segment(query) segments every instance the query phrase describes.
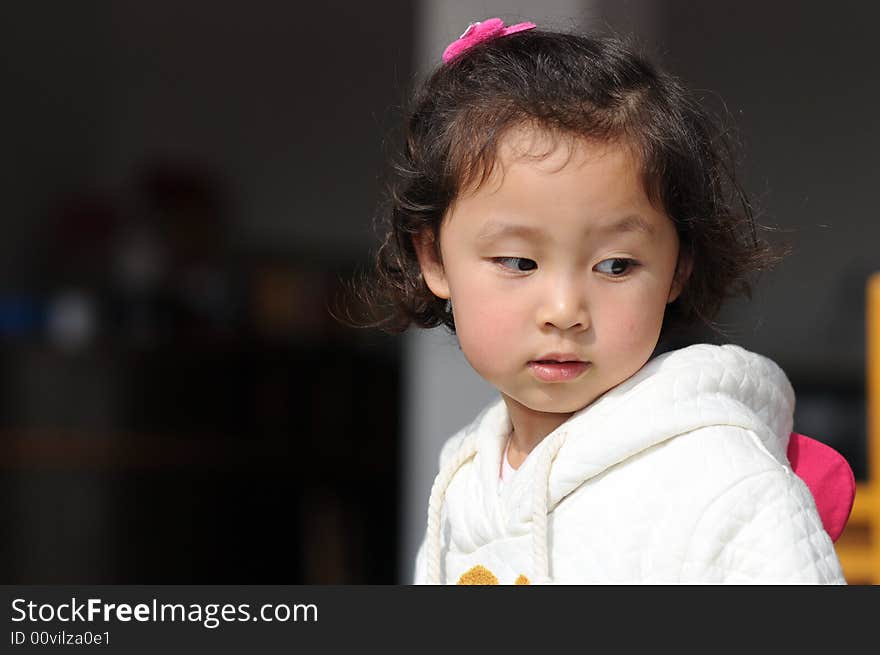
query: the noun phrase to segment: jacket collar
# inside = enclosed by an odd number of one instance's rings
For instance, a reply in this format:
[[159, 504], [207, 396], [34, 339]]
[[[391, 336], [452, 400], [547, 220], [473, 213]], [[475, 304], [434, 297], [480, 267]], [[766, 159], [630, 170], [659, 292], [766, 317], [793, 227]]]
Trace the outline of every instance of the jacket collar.
[[[548, 489], [548, 511], [586, 481], [648, 448], [695, 429], [716, 425], [734, 425], [755, 432], [773, 456], [782, 463], [787, 461], [786, 450], [793, 420], [794, 392], [785, 374], [772, 360], [734, 345], [698, 344], [656, 356], [632, 376], [577, 412], [537, 445], [522, 464], [510, 484], [505, 485], [501, 498], [504, 517], [517, 523], [529, 521], [535, 485], [546, 484]], [[480, 415], [471, 427], [475, 431], [478, 473], [489, 498], [496, 495], [487, 491], [497, 487], [501, 456], [511, 426], [505, 403], [500, 397]], [[556, 455], [547, 481], [534, 481], [537, 462], [553, 436], [561, 432], [562, 445]]]

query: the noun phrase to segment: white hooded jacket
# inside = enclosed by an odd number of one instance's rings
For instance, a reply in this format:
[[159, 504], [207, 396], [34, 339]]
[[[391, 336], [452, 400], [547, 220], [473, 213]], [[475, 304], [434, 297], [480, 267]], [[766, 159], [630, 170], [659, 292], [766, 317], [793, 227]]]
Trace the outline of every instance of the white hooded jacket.
[[735, 345], [700, 344], [656, 356], [637, 373], [570, 417], [531, 451], [510, 482], [499, 486], [499, 467], [510, 425], [504, 401], [500, 398], [445, 443], [440, 456], [440, 471], [432, 488], [426, 537], [416, 558], [415, 583], [585, 584], [604, 583], [845, 583], [840, 564], [807, 486], [791, 469], [786, 454], [793, 421], [794, 393], [785, 373], [771, 360]]

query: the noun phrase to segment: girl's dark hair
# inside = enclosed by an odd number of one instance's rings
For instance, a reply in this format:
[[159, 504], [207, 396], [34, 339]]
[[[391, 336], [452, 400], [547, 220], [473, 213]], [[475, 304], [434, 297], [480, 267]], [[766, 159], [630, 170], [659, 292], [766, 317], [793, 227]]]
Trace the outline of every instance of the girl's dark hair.
[[694, 265], [688, 282], [676, 301], [667, 306], [660, 339], [677, 330], [703, 326], [724, 334], [713, 321], [726, 298], [741, 295], [751, 297], [750, 273], [771, 268], [783, 254], [758, 237], [752, 207], [734, 175], [732, 148], [723, 130], [676, 78], [656, 68], [617, 39], [533, 30], [481, 43], [435, 71], [414, 95], [405, 130], [405, 137], [390, 175], [386, 203], [377, 217], [383, 234], [374, 272], [360, 280], [353, 289], [367, 317], [349, 322], [351, 326], [376, 328], [398, 334], [412, 325], [427, 328], [443, 325], [456, 332], [450, 305], [430, 292], [422, 277], [412, 238], [427, 230], [440, 261], [439, 228], [448, 208], [462, 189], [485, 182], [493, 167], [500, 139], [513, 127], [527, 125], [541, 128], [556, 136], [628, 143], [639, 156], [645, 189], [652, 201], [672, 219], [679, 234], [681, 253], [690, 257]]

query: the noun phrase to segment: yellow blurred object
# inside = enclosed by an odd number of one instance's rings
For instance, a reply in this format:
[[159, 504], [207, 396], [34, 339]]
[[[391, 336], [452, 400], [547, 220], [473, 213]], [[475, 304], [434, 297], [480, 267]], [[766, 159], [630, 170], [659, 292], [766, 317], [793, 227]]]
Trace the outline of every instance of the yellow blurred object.
[[875, 273], [868, 280], [866, 298], [866, 384], [867, 434], [867, 480], [858, 484], [852, 512], [846, 527], [835, 546], [849, 584], [880, 584], [880, 273]]

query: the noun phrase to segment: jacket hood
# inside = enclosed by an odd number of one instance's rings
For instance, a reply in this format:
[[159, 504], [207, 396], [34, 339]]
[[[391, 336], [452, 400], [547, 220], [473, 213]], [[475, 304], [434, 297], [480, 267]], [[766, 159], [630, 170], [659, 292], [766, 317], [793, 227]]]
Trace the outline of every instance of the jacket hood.
[[[541, 441], [528, 455], [510, 484], [505, 486], [505, 502], [515, 520], [532, 523], [537, 578], [548, 581], [546, 516], [564, 498], [589, 479], [643, 451], [675, 437], [700, 428], [719, 425], [740, 427], [755, 432], [770, 454], [782, 464], [788, 463], [786, 452], [793, 424], [794, 392], [784, 372], [772, 360], [734, 345], [699, 344], [658, 355], [643, 366], [638, 372], [579, 411]], [[499, 398], [465, 428], [455, 450], [446, 456], [430, 493], [428, 529], [428, 574], [439, 582], [440, 546], [440, 515], [445, 491], [458, 469], [473, 457], [483, 489], [496, 489], [503, 447], [511, 428], [505, 402]]]

